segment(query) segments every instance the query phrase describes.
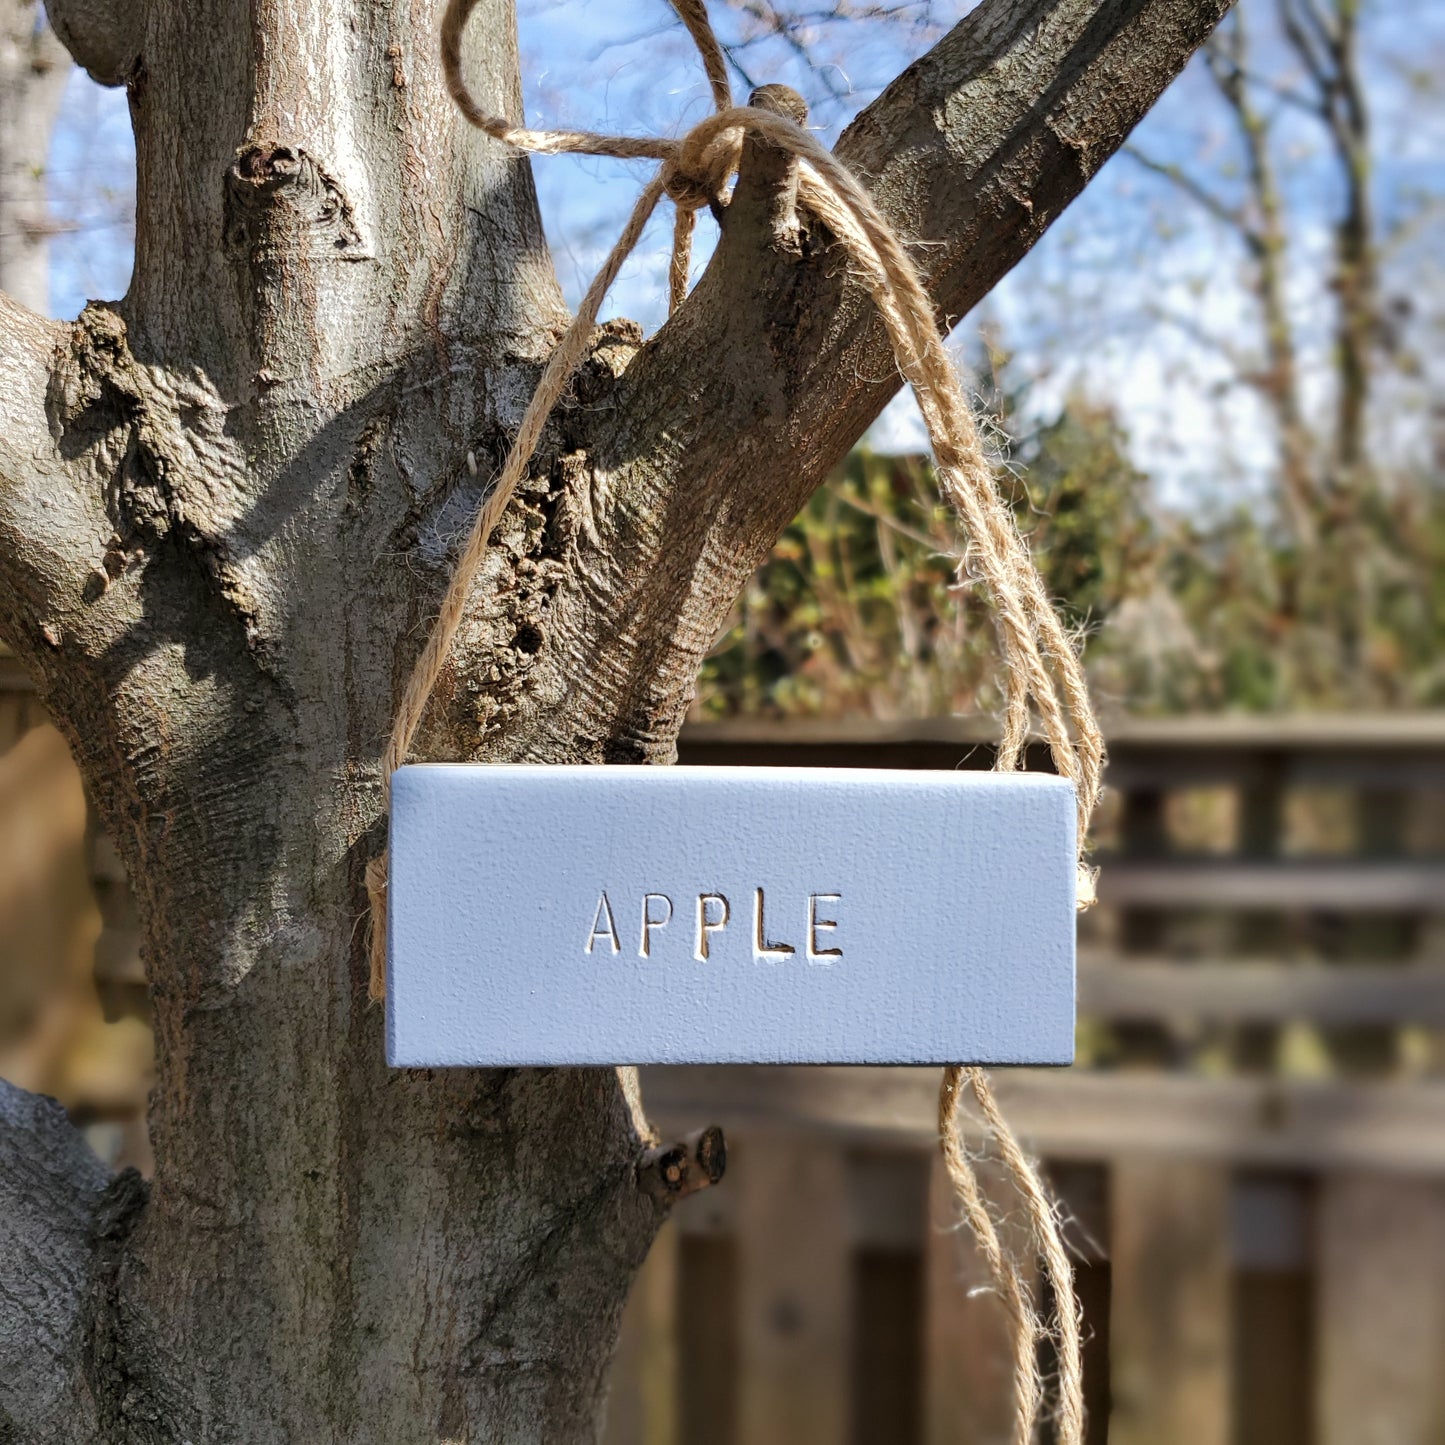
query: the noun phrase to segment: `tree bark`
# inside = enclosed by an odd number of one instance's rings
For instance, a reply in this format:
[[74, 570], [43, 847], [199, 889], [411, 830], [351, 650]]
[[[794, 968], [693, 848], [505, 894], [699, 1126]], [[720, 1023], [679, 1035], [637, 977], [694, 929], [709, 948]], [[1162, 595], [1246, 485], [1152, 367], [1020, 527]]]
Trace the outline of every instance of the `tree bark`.
[[[0, 1082], [0, 1229], [0, 1256], [6, 1263], [0, 1274], [0, 1439], [7, 1421], [29, 1420], [36, 1438], [77, 1439], [94, 1435], [95, 1414], [84, 1392], [81, 1364], [87, 1296], [93, 1254], [91, 1232], [107, 1196], [107, 1172], [67, 1121], [60, 1105]], [[117, 1194], [133, 1195], [137, 1184], [132, 1174]]]
[[[565, 318], [525, 162], [461, 125], [440, 84], [434, 0], [341, 8], [316, 0], [85, 1], [57, 25], [77, 56], [126, 79], [138, 143], [138, 241], [131, 293], [59, 326], [0, 302], [0, 625], [66, 733], [138, 891], [158, 1039], [154, 1184], [105, 1180], [58, 1124], [0, 1129], [0, 1176], [57, 1178], [18, 1202], [22, 1249], [0, 1253], [0, 1363], [13, 1345], [26, 1261], [54, 1254], [53, 1326], [0, 1397], [0, 1440], [158, 1442], [593, 1440], [627, 1284], [677, 1193], [659, 1185], [659, 1153], [624, 1073], [604, 1070], [390, 1071], [382, 1063], [382, 1010], [366, 1004], [363, 867], [383, 843], [378, 761], [394, 705], [469, 521]], [[421, 757], [669, 762], [696, 668], [730, 600], [792, 513], [898, 385], [876, 317], [823, 234], [791, 217], [775, 159], [750, 151], [713, 265], [672, 322], [646, 346], [627, 323], [605, 326], [495, 539], [417, 751]], [[1218, 18], [1226, 0], [990, 0], [869, 108], [840, 146], [926, 259], [941, 315], [957, 316], [1014, 263], [1120, 141]], [[483, 0], [469, 30], [468, 75], [487, 109], [521, 112], [510, 0]]]

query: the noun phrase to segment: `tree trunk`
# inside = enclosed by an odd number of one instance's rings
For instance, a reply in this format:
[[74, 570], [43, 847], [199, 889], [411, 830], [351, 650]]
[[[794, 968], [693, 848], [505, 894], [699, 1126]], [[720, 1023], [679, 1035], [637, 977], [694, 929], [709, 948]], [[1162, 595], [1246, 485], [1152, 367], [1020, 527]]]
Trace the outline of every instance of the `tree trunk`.
[[[378, 762], [394, 706], [465, 531], [565, 318], [524, 161], [460, 124], [440, 84], [436, 0], [338, 7], [315, 0], [51, 0], [56, 31], [97, 77], [127, 84], [138, 142], [138, 240], [130, 295], [56, 327], [0, 301], [0, 623], [68, 737], [138, 891], [158, 1039], [154, 1184], [104, 1175], [52, 1113], [0, 1085], [0, 1440], [158, 1442], [592, 1441], [608, 1362], [628, 1283], [671, 1202], [648, 1168], [654, 1144], [626, 1074], [613, 1070], [389, 1071], [382, 1061], [382, 1009], [366, 1003], [363, 867], [384, 842]], [[417, 750], [420, 756], [503, 761], [669, 761], [697, 666], [732, 598], [801, 502], [897, 387], [880, 324], [821, 232], [784, 212], [775, 159], [750, 149], [712, 266], [672, 322], [646, 346], [628, 324], [604, 326], [495, 540]], [[959, 315], [1017, 260], [1118, 144], [1217, 19], [1226, 0], [990, 0], [908, 72], [848, 131], [840, 150], [921, 244], [941, 315]], [[469, 29], [467, 71], [483, 105], [516, 116], [521, 103], [511, 0], [483, 0]]]

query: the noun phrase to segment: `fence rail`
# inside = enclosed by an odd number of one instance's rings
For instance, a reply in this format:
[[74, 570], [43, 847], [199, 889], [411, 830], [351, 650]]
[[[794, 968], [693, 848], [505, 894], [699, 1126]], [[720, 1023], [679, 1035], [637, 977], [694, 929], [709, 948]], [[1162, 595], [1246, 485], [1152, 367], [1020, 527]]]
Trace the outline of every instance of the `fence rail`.
[[[1013, 1126], [1038, 1156], [1055, 1161], [1104, 1161], [1141, 1155], [1280, 1169], [1359, 1170], [1445, 1180], [1445, 1081], [1368, 1082], [1196, 1077], [1135, 1071], [1119, 1073], [1011, 1069], [996, 1071], [996, 1092]], [[642, 1071], [645, 1101], [654, 1123], [677, 1130], [718, 1121], [735, 1134], [818, 1132], [848, 1144], [933, 1146], [938, 1070], [909, 1068], [651, 1067]]]
[[1083, 959], [1078, 970], [1078, 1007], [1090, 1018], [1121, 1022], [1180, 1019], [1234, 1023], [1284, 1023], [1295, 1021], [1341, 1025], [1445, 1025], [1445, 966], [1437, 964], [1295, 964], [1250, 960], [1170, 962], [1158, 959]]
[[[1201, 719], [1117, 723], [1109, 730], [1112, 803], [1101, 823], [1102, 901], [1084, 921], [1079, 977], [1081, 1066], [1061, 1071], [1001, 1071], [995, 1079], [1007, 1114], [1045, 1163], [1067, 1212], [1085, 1318], [1091, 1445], [1436, 1445], [1445, 1441], [1445, 714], [1359, 718]], [[724, 1186], [683, 1202], [643, 1269], [628, 1309], [614, 1377], [607, 1445], [1003, 1445], [1008, 1438], [1007, 1352], [999, 1312], [953, 1212], [931, 1148], [937, 1071], [908, 1069], [645, 1069], [643, 1094], [653, 1121], [670, 1133], [723, 1122], [731, 1159]], [[917, 724], [725, 724], [684, 730], [682, 763], [977, 768], [992, 761], [984, 727], [948, 720]], [[71, 870], [99, 901], [92, 968], [111, 1012], [146, 1013], [134, 900], [114, 850], [77, 809], [62, 838]], [[124, 1157], [144, 1160], [143, 1079], [119, 1072], [77, 1090], [78, 1112], [117, 1134]], [[0, 749], [44, 719], [28, 683], [0, 656]], [[6, 806], [52, 815], [56, 779], [16, 753]], [[1206, 849], [1190, 831], [1190, 807], [1217, 824]], [[1008, 1216], [1014, 1202], [984, 1157], [985, 1182]]]

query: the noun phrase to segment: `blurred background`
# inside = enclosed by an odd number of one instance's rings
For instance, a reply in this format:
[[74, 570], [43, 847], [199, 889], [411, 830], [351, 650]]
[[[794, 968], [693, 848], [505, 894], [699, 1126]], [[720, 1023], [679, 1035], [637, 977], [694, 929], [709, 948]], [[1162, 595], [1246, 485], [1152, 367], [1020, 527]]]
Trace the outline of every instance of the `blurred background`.
[[[1445, 301], [1445, 8], [1432, 0], [1240, 0], [1232, 16], [1089, 190], [953, 338], [1023, 531], [1082, 643], [1111, 746], [1110, 790], [1095, 830], [1101, 903], [1081, 921], [1079, 1065], [1065, 1072], [1012, 1071], [997, 1080], [1007, 1113], [1048, 1167], [1074, 1247], [1085, 1314], [1092, 1445], [1442, 1445], [1445, 1435]], [[936, 1177], [931, 1146], [934, 1076], [923, 1070], [648, 1070], [648, 1107], [664, 1127], [728, 1126], [728, 1181], [681, 1207], [644, 1270], [627, 1313], [608, 1430], [609, 1445], [905, 1445], [1008, 1440], [1007, 1362], [998, 1310]], [[937, 502], [917, 414], [901, 399], [786, 533], [739, 602], [701, 677], [682, 762], [986, 768], [1000, 699], [987, 617], [955, 574], [961, 540]], [[146, 1168], [151, 1042], [132, 895], [67, 755], [18, 666], [0, 656], [0, 1076], [61, 1098], [105, 1158]], [[57, 317], [126, 289], [133, 238], [133, 161], [123, 99], [75, 73], [32, 0], [0, 0], [0, 286]], [[623, 6], [522, 0], [522, 37], [530, 119], [629, 130], [677, 130], [709, 106], [688, 42], [660, 0]], [[803, 91], [826, 141], [967, 7], [849, 0], [715, 0], [737, 87], [782, 80]], [[638, 175], [621, 163], [563, 157], [535, 166], [563, 285], [575, 301], [632, 202]], [[612, 309], [654, 326], [663, 318], [667, 235], [660, 229], [623, 274]], [[984, 1152], [979, 1160], [1005, 1218], [1017, 1208]]]

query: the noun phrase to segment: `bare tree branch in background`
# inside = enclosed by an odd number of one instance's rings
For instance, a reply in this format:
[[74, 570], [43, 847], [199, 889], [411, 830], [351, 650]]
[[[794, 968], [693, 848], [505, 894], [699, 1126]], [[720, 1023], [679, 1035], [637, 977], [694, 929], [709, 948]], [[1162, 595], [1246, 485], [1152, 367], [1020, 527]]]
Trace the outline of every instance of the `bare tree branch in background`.
[[1338, 394], [1333, 461], [1338, 486], [1349, 487], [1368, 466], [1366, 430], [1374, 375], [1374, 340], [1380, 328], [1377, 261], [1379, 245], [1371, 196], [1370, 120], [1360, 68], [1359, 0], [1331, 0], [1332, 10], [1327, 14], [1312, 0], [1279, 0], [1285, 32], [1315, 84], [1346, 202], [1335, 230], [1336, 261]]
[[[1358, 0], [1256, 0], [1234, 12], [1204, 48], [1202, 58], [1243, 161], [1238, 185], [1196, 161], [1161, 160], [1134, 150], [1134, 158], [1237, 237], [1247, 261], [1242, 280], [1257, 309], [1261, 366], [1236, 368], [1236, 379], [1255, 392], [1272, 424], [1281, 499], [1298, 551], [1290, 582], [1298, 615], [1337, 661], [1319, 655], [1316, 683], [1337, 666], [1355, 680], [1346, 687], [1363, 699], [1371, 694], [1369, 643], [1382, 580], [1409, 569], [1410, 526], [1396, 521], [1401, 499], [1387, 499], [1373, 444], [1388, 430], [1374, 414], [1393, 319], [1380, 280], [1381, 239], [1374, 201], [1371, 124], [1363, 67]], [[1312, 123], [1319, 150], [1313, 210], [1287, 198], [1280, 169], [1290, 164], [1287, 139]], [[1316, 261], [1306, 229], [1321, 218], [1332, 240], [1326, 259]], [[1268, 50], [1256, 37], [1272, 15], [1276, 39]], [[1306, 355], [1312, 376], [1328, 384], [1306, 388]], [[1328, 318], [1329, 343], [1319, 341], [1321, 318]], [[1306, 293], [1319, 299], [1309, 308], [1301, 303]]]
[[772, 38], [780, 39], [806, 66], [821, 91], [836, 102], [850, 94], [851, 81], [837, 67], [820, 59], [817, 32], [831, 25], [884, 21], [894, 24], [906, 24], [924, 35], [935, 27], [933, 0], [885, 0], [881, 3], [855, 4], [848, 0], [834, 0], [826, 4], [783, 5], [771, 0], [727, 0], [727, 5], [745, 20], [741, 35], [725, 44], [725, 52], [746, 86], [756, 85], [745, 57], [748, 52]]
[[1269, 122], [1256, 105], [1247, 78], [1249, 39], [1243, 12], [1235, 12], [1226, 34], [1213, 36], [1203, 52], [1209, 71], [1237, 126], [1245, 156], [1250, 219], [1241, 230], [1255, 265], [1256, 288], [1263, 323], [1267, 368], [1255, 383], [1275, 416], [1280, 446], [1282, 482], [1300, 546], [1312, 547], [1317, 535], [1318, 493], [1312, 473], [1311, 448], [1300, 390], [1298, 350], [1286, 287], [1288, 256], [1283, 203], [1273, 160]]
[[[1422, 337], [1431, 304], [1429, 259], [1410, 253], [1445, 203], [1433, 178], [1384, 135], [1402, 93], [1425, 104], [1398, 116], [1406, 145], [1429, 143], [1441, 93], [1428, 43], [1427, 0], [1398, 11], [1364, 10], [1356, 0], [1244, 0], [1197, 57], [1190, 109], [1161, 117], [1147, 137], [1124, 148], [1141, 171], [1166, 183], [1142, 250], [1131, 228], [1139, 210], [1121, 188], [1112, 216], [1096, 203], [1082, 232], [1103, 223], [1104, 245], [1064, 240], [1075, 267], [1022, 308], [1024, 345], [1035, 357], [1055, 345], [1081, 391], [1061, 404], [1052, 390], [1044, 403], [1060, 425], [1112, 400], [1082, 360], [1090, 345], [1063, 307], [1095, 312], [1100, 340], [1117, 341], [1123, 321], [1137, 332], [1123, 369], [1143, 368], [1147, 401], [1118, 412], [1126, 427], [1141, 424], [1130, 453], [1159, 425], [1154, 444], [1183, 456], [1181, 433], [1168, 434], [1167, 406], [1210, 414], [1207, 437], [1185, 463], [1202, 509], [1172, 507], [1179, 480], [1150, 458], [1170, 492], [1155, 598], [1179, 588], [1203, 643], [1167, 679], [1171, 704], [1276, 706], [1375, 705], [1440, 698], [1440, 625], [1430, 579], [1439, 572], [1439, 469], [1422, 456], [1440, 406]], [[749, 706], [764, 693], [781, 709], [890, 707], [913, 684], [891, 674], [862, 702], [845, 666], [822, 681], [829, 655], [807, 650], [812, 614], [842, 619], [829, 572], [800, 565], [807, 584], [773, 563], [766, 577], [797, 605], [764, 598], [745, 603], [714, 667], [717, 711]], [[778, 1], [734, 6], [765, 18], [814, 59], [828, 52], [823, 5], [810, 11]], [[826, 544], [875, 551], [820, 507], [805, 542], [810, 555]], [[863, 656], [854, 621], [818, 629], [851, 662]], [[878, 625], [890, 648], [907, 653], [902, 613]], [[1099, 300], [1079, 301], [1083, 276], [1101, 254]], [[1100, 663], [1122, 636], [1117, 620], [1090, 653]], [[883, 566], [900, 610], [910, 605], [894, 568]], [[754, 646], [761, 692], [739, 660]], [[954, 705], [973, 706], [967, 668]], [[801, 643], [766, 608], [802, 624]], [[1024, 436], [1042, 418], [1017, 412]]]
[[[1284, 85], [1253, 63], [1247, 17], [1259, 7], [1239, 8], [1204, 49], [1204, 61], [1234, 125], [1245, 161], [1245, 205], [1223, 201], [1186, 163], [1162, 163], [1133, 150], [1136, 159], [1172, 183], [1239, 235], [1254, 263], [1252, 286], [1262, 316], [1267, 369], [1250, 379], [1275, 417], [1289, 511], [1302, 544], [1316, 536], [1321, 506], [1335, 506], [1370, 466], [1366, 432], [1375, 366], [1375, 339], [1382, 328], [1377, 267], [1379, 244], [1370, 192], [1370, 126], [1360, 67], [1358, 1], [1275, 0], [1282, 31], [1303, 69], [1307, 90]], [[1322, 455], [1313, 442], [1300, 391], [1298, 323], [1288, 298], [1289, 236], [1275, 159], [1275, 120], [1257, 104], [1260, 94], [1282, 99], [1319, 120], [1330, 144], [1333, 173], [1344, 200], [1334, 224], [1334, 263], [1327, 287], [1336, 305], [1332, 443]]]
[[30, 308], [44, 312], [48, 307], [49, 242], [55, 228], [47, 198], [46, 180], [51, 138], [63, 93], [72, 67], [70, 58], [47, 24], [39, 0], [0, 0], [0, 288]]

